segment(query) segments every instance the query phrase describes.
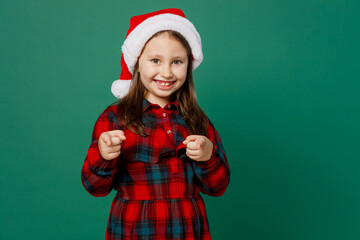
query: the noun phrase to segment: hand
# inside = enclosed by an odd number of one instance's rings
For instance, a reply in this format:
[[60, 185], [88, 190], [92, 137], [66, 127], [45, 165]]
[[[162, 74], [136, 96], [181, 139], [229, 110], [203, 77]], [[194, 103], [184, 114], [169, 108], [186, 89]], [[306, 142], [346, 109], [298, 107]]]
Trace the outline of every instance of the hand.
[[192, 159], [198, 161], [207, 161], [211, 159], [213, 148], [213, 144], [207, 137], [199, 135], [189, 135], [183, 142], [183, 144], [187, 146], [186, 153], [187, 156]]
[[126, 139], [126, 138], [123, 131], [121, 130], [114, 130], [112, 131], [104, 132], [100, 135], [98, 143], [98, 147], [101, 155], [105, 160], [111, 160], [116, 158], [120, 155], [121, 151], [120, 150], [122, 141]]

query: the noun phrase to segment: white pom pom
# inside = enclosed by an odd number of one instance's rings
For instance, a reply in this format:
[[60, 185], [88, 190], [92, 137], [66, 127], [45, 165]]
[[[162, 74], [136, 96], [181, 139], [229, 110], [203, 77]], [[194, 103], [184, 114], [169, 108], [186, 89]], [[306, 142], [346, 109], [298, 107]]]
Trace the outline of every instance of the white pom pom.
[[125, 80], [117, 79], [119, 80], [115, 80], [112, 84], [111, 89], [112, 94], [117, 98], [121, 98], [125, 96], [128, 92], [131, 84], [131, 80]]

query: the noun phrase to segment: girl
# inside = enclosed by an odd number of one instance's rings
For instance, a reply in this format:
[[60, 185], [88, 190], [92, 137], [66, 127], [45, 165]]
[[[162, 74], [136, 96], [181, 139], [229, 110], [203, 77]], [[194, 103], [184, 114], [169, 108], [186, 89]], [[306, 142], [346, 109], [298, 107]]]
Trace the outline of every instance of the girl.
[[122, 47], [121, 68], [120, 79], [113, 83], [112, 92], [119, 100], [105, 109], [97, 120], [93, 129], [92, 140], [81, 173], [83, 186], [92, 196], [107, 196], [114, 188], [117, 192], [111, 207], [105, 239], [211, 239], [204, 202], [199, 192], [212, 196], [222, 196], [230, 181], [230, 172], [228, 163], [220, 137], [214, 126], [197, 104], [192, 75], [192, 71], [196, 69], [203, 59], [200, 36], [192, 24], [180, 9], [165, 9], [159, 11], [132, 17], [126, 39]]

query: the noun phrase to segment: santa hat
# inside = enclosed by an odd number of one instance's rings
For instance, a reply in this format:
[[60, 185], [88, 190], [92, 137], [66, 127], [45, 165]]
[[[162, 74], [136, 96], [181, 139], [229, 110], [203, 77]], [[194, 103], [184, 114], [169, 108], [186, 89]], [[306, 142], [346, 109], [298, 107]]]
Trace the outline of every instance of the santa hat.
[[173, 8], [165, 9], [137, 16], [130, 17], [130, 26], [125, 40], [121, 48], [122, 49], [121, 62], [121, 68], [120, 79], [114, 81], [111, 87], [111, 91], [116, 98], [121, 98], [127, 94], [129, 90], [131, 81], [134, 71], [135, 65], [142, 50], [148, 40], [156, 33], [163, 30], [173, 30], [178, 32], [183, 35], [191, 47], [192, 53], [192, 72], [199, 66], [203, 59], [201, 39], [199, 34], [194, 26], [185, 16], [182, 10]]

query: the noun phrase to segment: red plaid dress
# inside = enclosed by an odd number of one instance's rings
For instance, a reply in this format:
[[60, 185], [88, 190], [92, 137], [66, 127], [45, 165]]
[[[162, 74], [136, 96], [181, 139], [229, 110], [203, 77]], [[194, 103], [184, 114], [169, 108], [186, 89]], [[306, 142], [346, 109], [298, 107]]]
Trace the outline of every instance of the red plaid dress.
[[[116, 114], [116, 106], [110, 106], [105, 109], [97, 120], [93, 129], [92, 140], [81, 172], [82, 184], [89, 193], [94, 196], [107, 196], [114, 188], [117, 192], [111, 207], [105, 239], [197, 239], [202, 240], [211, 239], [204, 201], [199, 192], [212, 196], [221, 196], [225, 192], [230, 180], [230, 170], [223, 146], [219, 134], [210, 121], [207, 137], [214, 143], [213, 153], [211, 159], [205, 162], [200, 162], [190, 159], [186, 154], [186, 145], [181, 143], [190, 133], [183, 118], [178, 114], [178, 106], [176, 101], [168, 104], [163, 108], [144, 99], [143, 108], [145, 115], [142, 120], [145, 126], [144, 130], [152, 135], [144, 138], [133, 133], [118, 121]], [[118, 158], [108, 161], [102, 158], [98, 149], [98, 139], [102, 132], [120, 129], [125, 133], [126, 139], [122, 144], [121, 153]]]

